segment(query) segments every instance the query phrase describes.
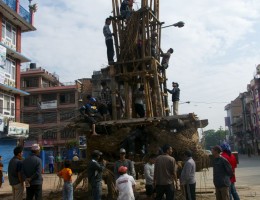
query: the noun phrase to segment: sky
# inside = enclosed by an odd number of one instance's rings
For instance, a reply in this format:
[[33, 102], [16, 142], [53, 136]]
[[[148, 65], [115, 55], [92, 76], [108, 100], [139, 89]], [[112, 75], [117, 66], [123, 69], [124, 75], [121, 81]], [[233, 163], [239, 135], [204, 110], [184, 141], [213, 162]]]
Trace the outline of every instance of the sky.
[[[224, 128], [224, 118], [226, 114], [224, 107], [238, 96], [240, 92], [244, 92], [254, 75], [256, 66], [260, 63], [260, 0], [230, 0], [226, 1], [212, 0], [162, 0], [160, 4], [160, 21], [165, 22], [165, 26], [180, 21], [185, 22], [185, 26], [181, 28], [173, 27], [162, 29], [162, 37], [161, 48], [165, 51], [171, 47], [174, 49], [167, 72], [168, 80], [168, 88], [171, 88], [171, 81], [178, 82], [181, 91], [179, 114], [195, 113], [201, 119], [209, 119], [209, 125], [203, 130]], [[22, 54], [52, 73], [58, 73], [61, 82], [70, 82], [80, 78], [90, 78], [94, 71], [98, 71], [107, 65], [106, 48], [102, 30], [105, 18], [112, 14], [112, 1], [108, 0], [75, 0], [71, 1], [65, 0], [32, 0], [38, 4], [38, 10], [35, 14], [34, 26], [38, 29], [33, 32], [22, 34]], [[139, 9], [141, 0], [136, 0], [134, 7]], [[24, 7], [28, 6], [28, 1], [20, 0]], [[184, 103], [190, 100], [190, 104]]]

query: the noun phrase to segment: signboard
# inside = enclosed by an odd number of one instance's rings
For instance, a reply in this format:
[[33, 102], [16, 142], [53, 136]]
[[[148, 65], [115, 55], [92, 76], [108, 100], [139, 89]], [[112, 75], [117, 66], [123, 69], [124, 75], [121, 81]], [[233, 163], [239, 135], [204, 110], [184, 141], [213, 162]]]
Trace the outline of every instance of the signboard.
[[50, 101], [40, 102], [40, 107], [42, 110], [45, 109], [56, 109], [57, 107], [57, 100], [52, 100], [54, 101]]
[[29, 135], [29, 124], [27, 124], [16, 122], [9, 122], [8, 133], [7, 137], [17, 137], [21, 138], [19, 137], [27, 138]]
[[0, 45], [0, 67], [4, 67], [5, 66], [6, 58], [6, 48], [4, 46]]

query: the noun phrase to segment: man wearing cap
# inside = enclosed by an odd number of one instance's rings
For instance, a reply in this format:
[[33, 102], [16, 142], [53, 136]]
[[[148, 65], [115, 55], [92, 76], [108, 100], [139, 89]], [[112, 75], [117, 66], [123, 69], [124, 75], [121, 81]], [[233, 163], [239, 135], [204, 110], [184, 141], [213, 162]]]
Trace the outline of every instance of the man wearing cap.
[[126, 154], [126, 150], [123, 148], [121, 148], [120, 151], [120, 158], [119, 160], [115, 162], [114, 169], [115, 179], [118, 179], [120, 175], [118, 171], [119, 167], [122, 166], [123, 166], [127, 167], [127, 174], [132, 175], [130, 176], [134, 176], [134, 172], [133, 168], [132, 163], [131, 161], [125, 158]]
[[237, 168], [237, 161], [236, 157], [232, 154], [231, 149], [229, 144], [225, 143], [221, 144], [222, 152], [221, 156], [227, 159], [231, 166], [233, 171], [233, 175], [230, 179], [231, 183], [230, 188], [230, 199], [232, 199], [232, 196], [234, 200], [240, 200], [239, 196], [236, 190], [235, 184], [236, 180], [235, 172], [235, 168]]
[[180, 94], [179, 84], [175, 82], [172, 82], [172, 86], [173, 88], [174, 89], [170, 90], [166, 88], [164, 89], [167, 91], [171, 94], [172, 94], [173, 110], [173, 115], [178, 115], [179, 100]]
[[196, 170], [196, 165], [192, 157], [192, 153], [190, 150], [186, 150], [184, 154], [185, 158], [185, 163], [181, 173], [180, 182], [183, 187], [184, 185], [185, 195], [187, 200], [196, 200], [196, 196], [195, 192], [196, 186], [195, 174]]
[[22, 173], [24, 177], [25, 181], [26, 189], [26, 200], [32, 200], [35, 196], [35, 200], [41, 200], [42, 198], [42, 185], [43, 181], [42, 174], [42, 162], [40, 158], [39, 157], [40, 152], [40, 148], [39, 144], [33, 144], [31, 148], [31, 150], [32, 154], [23, 161], [22, 169]]
[[173, 200], [174, 198], [174, 180], [176, 180], [176, 163], [175, 159], [171, 156], [173, 151], [171, 146], [169, 145], [164, 145], [162, 148], [163, 153], [164, 154], [157, 157], [155, 162], [154, 173], [154, 184], [156, 188], [156, 200], [162, 200], [163, 196], [166, 195], [166, 200]]
[[95, 104], [96, 100], [95, 98], [90, 96], [89, 94], [87, 97], [87, 103], [80, 108], [79, 110], [81, 114], [82, 115], [83, 115], [86, 121], [91, 124], [92, 128], [92, 135], [99, 135], [96, 132], [96, 128], [95, 128], [96, 126], [95, 125], [97, 121], [96, 120], [94, 117], [97, 112], [98, 112], [97, 109], [93, 109], [94, 106], [95, 108]]
[[101, 160], [103, 161], [99, 163], [100, 157], [102, 154], [103, 153], [98, 150], [94, 150], [91, 155], [92, 160], [89, 162], [88, 167], [88, 180], [92, 188], [92, 194], [93, 200], [101, 200], [102, 194], [102, 173], [105, 168], [106, 162], [105, 160]]
[[222, 150], [220, 146], [217, 145], [212, 148], [212, 154], [214, 158], [213, 163], [213, 182], [215, 186], [216, 198], [216, 200], [230, 200], [229, 188], [231, 183], [230, 182], [230, 177], [234, 176], [233, 175], [232, 167], [231, 166], [227, 160], [223, 157], [220, 154]]
[[127, 167], [123, 166], [120, 166], [118, 170], [118, 172], [120, 175], [120, 176], [116, 181], [116, 188], [119, 192], [118, 200], [133, 200], [135, 199], [134, 195], [134, 191], [136, 183], [133, 177], [127, 174]]

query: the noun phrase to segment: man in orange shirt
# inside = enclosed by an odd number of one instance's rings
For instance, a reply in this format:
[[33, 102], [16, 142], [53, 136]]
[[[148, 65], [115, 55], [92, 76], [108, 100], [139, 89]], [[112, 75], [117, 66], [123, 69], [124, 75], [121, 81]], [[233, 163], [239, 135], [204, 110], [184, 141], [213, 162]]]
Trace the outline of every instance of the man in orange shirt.
[[66, 200], [73, 200], [73, 193], [72, 176], [72, 170], [70, 168], [70, 164], [67, 160], [66, 162], [65, 160], [64, 167], [60, 172], [59, 171], [57, 175], [62, 178], [63, 178], [64, 182], [63, 189], [63, 199]]

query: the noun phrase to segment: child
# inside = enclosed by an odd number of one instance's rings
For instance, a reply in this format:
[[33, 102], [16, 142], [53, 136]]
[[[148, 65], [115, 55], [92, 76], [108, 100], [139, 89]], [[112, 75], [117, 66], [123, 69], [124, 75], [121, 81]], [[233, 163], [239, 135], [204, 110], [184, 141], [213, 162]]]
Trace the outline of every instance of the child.
[[69, 161], [65, 161], [64, 166], [64, 167], [60, 172], [59, 171], [57, 175], [62, 178], [63, 178], [64, 182], [63, 189], [63, 200], [73, 200], [73, 193], [72, 176], [72, 170], [70, 169], [70, 165]]
[[122, 200], [126, 199], [129, 200], [133, 200], [135, 199], [133, 190], [134, 190], [136, 183], [133, 177], [127, 174], [127, 167], [123, 166], [122, 166], [120, 167], [119, 167], [118, 171], [120, 175], [120, 176], [116, 181], [116, 187], [119, 192], [118, 200]]

